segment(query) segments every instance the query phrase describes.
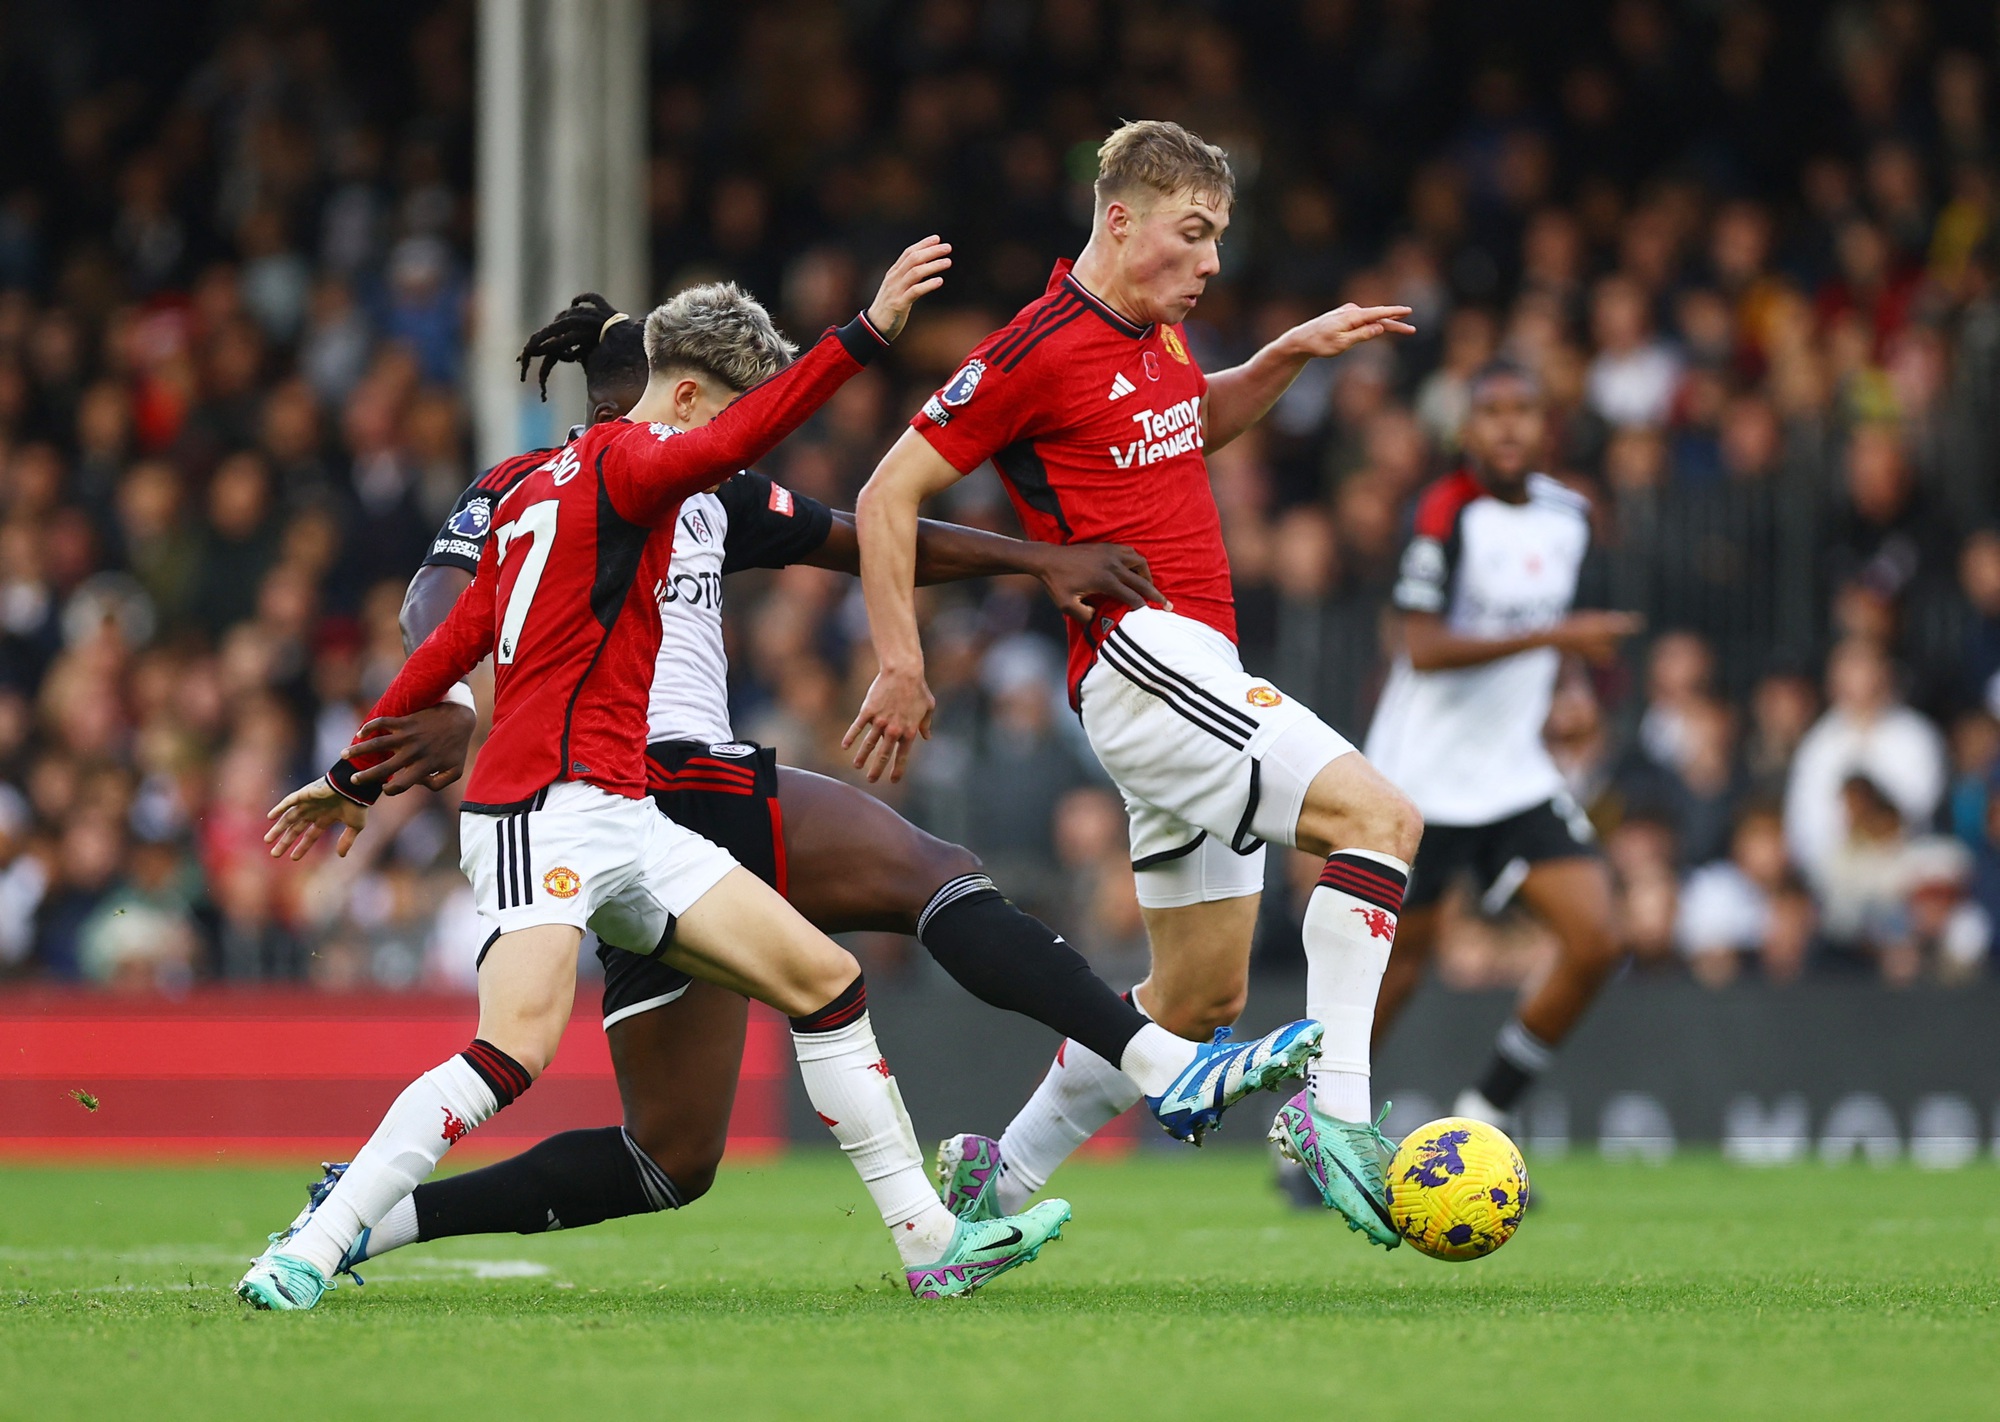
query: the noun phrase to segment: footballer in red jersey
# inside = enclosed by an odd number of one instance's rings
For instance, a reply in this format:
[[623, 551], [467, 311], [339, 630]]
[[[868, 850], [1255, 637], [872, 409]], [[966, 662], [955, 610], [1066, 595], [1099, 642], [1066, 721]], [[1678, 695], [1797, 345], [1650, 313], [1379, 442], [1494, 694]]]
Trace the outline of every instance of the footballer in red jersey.
[[[1409, 327], [1407, 307], [1339, 308], [1287, 332], [1240, 366], [1205, 376], [1181, 327], [1215, 272], [1235, 186], [1225, 153], [1175, 124], [1148, 120], [1123, 125], [1100, 147], [1091, 238], [1074, 263], [1058, 264], [1045, 294], [973, 350], [879, 465], [857, 504], [866, 600], [881, 669], [847, 737], [871, 775], [894, 774], [932, 714], [912, 598], [912, 543], [919, 504], [990, 459], [1032, 538], [1128, 543], [1145, 557], [1165, 603], [1134, 610], [1108, 604], [1071, 633], [1071, 695], [1095, 752], [1122, 792], [1131, 821], [1131, 851], [1153, 959], [1136, 1001], [1165, 1027], [1201, 1039], [1242, 1011], [1267, 840], [1327, 858], [1304, 919], [1308, 1016], [1325, 1024], [1324, 1052], [1308, 1087], [1279, 1114], [1272, 1139], [1307, 1166], [1325, 1202], [1378, 1244], [1396, 1245], [1381, 1182], [1389, 1147], [1371, 1121], [1368, 1029], [1422, 821], [1412, 803], [1305, 706], [1243, 669], [1237, 654], [1229, 569], [1204, 455], [1258, 421], [1310, 361]], [[1006, 1136], [948, 1139], [942, 1166], [958, 1206], [981, 1210], [996, 1158], [1000, 1207], [1033, 1194], [1072, 1148], [1134, 1101], [1137, 1090], [1109, 1063], [1070, 1043]]]
[[[690, 973], [752, 994], [789, 1015], [807, 1094], [862, 1176], [902, 1256], [909, 1288], [920, 1298], [963, 1293], [1032, 1258], [1070, 1215], [1059, 1201], [972, 1235], [938, 1203], [867, 1015], [864, 983], [854, 960], [715, 844], [659, 815], [647, 798], [644, 724], [661, 624], [653, 587], [667, 575], [682, 500], [724, 479], [787, 436], [899, 332], [914, 301], [940, 284], [950, 248], [933, 237], [903, 252], [870, 308], [785, 369], [792, 350], [760, 306], [730, 284], [688, 289], [647, 317], [648, 384], [630, 419], [599, 425], [539, 465], [497, 502], [474, 582], [377, 703], [377, 718], [431, 705], [490, 652], [495, 664], [495, 722], [460, 818], [461, 861], [494, 934], [480, 960], [480, 1030], [469, 1047], [407, 1087], [353, 1161], [239, 1281], [237, 1293], [261, 1309], [312, 1308], [364, 1235], [426, 1178], [452, 1145], [525, 1091], [553, 1058], [574, 1001], [576, 953], [584, 930]], [[352, 781], [370, 757], [365, 743], [332, 771], [274, 808], [273, 853], [303, 854], [330, 824], [341, 824], [340, 852], [350, 847], [379, 788]], [[725, 356], [689, 361], [683, 338], [721, 331]]]
[[[649, 788], [661, 814], [725, 848], [823, 931], [888, 930], [912, 934], [959, 984], [992, 1006], [1021, 1013], [1123, 1065], [1164, 1105], [1179, 1072], [1229, 1083], [1218, 1109], [1259, 1077], [1226, 1069], [1229, 1054], [1261, 1055], [1277, 1074], [1285, 1053], [1251, 1042], [1198, 1045], [1160, 1029], [1094, 974], [1064, 938], [1005, 898], [969, 851], [931, 837], [860, 788], [778, 763], [773, 749], [737, 741], [729, 719], [722, 592], [733, 570], [803, 563], [856, 573], [859, 549], [851, 517], [747, 471], [685, 501], [676, 524], [673, 575], [658, 600], [663, 629], [648, 711]], [[601, 941], [604, 1023], [626, 1118], [622, 1126], [570, 1128], [504, 1162], [420, 1185], [348, 1252], [350, 1267], [419, 1241], [505, 1230], [530, 1234], [689, 1205], [710, 1187], [723, 1153], [747, 1024], [744, 997]], [[1033, 573], [1071, 616], [1089, 616], [1084, 597], [1110, 597], [1134, 606], [1158, 595], [1131, 549], [1099, 545], [1043, 545], [928, 521], [919, 530], [919, 578], [926, 582], [1005, 573]], [[642, 397], [648, 366], [636, 323], [624, 322], [603, 297], [587, 293], [530, 340], [528, 351], [583, 363], [592, 424], [622, 418]], [[412, 647], [444, 619], [479, 565], [486, 509], [548, 456], [504, 463], [465, 491], [409, 588], [401, 620]], [[391, 755], [355, 777], [391, 792], [459, 773], [476, 719], [470, 707], [449, 704], [363, 727], [362, 736]], [[329, 1189], [348, 1167], [330, 1163], [317, 1189]], [[695, 428], [702, 411], [675, 412], [677, 428]]]

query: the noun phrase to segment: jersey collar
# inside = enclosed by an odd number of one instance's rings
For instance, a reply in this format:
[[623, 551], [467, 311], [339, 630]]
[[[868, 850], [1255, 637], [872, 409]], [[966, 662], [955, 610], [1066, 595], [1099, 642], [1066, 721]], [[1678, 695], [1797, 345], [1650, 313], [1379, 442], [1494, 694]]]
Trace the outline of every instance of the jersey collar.
[[1068, 290], [1082, 300], [1086, 306], [1122, 335], [1135, 340], [1145, 338], [1155, 329], [1152, 324], [1142, 325], [1132, 322], [1087, 288], [1073, 276], [1073, 259], [1063, 258], [1056, 263], [1046, 290], [1052, 292], [1058, 289]]

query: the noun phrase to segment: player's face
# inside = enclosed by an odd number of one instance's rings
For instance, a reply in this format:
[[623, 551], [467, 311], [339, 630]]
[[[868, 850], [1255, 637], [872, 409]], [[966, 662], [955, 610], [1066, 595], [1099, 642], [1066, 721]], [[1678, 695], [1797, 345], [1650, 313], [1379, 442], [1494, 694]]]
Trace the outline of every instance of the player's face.
[[1205, 289], [1206, 282], [1220, 270], [1219, 245], [1230, 218], [1228, 206], [1216, 207], [1184, 194], [1156, 200], [1148, 210], [1132, 213], [1123, 246], [1124, 288], [1130, 297], [1147, 308], [1141, 315], [1145, 321], [1176, 324], [1187, 318]]
[[1539, 462], [1546, 430], [1546, 421], [1539, 392], [1526, 381], [1509, 376], [1490, 378], [1478, 387], [1462, 433], [1463, 446], [1477, 473], [1488, 483], [1507, 487], [1518, 486]]

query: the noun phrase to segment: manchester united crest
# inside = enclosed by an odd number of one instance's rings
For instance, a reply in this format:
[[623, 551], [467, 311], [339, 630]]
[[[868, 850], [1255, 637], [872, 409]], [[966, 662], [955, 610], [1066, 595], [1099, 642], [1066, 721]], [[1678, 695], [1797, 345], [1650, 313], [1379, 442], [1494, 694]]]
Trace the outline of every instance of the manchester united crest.
[[1169, 326], [1162, 326], [1161, 331], [1162, 343], [1165, 350], [1172, 359], [1183, 365], [1189, 364], [1189, 356], [1175, 329]]
[[1283, 700], [1283, 696], [1271, 687], [1259, 685], [1251, 687], [1246, 693], [1246, 701], [1253, 706], [1266, 709], [1280, 705]]
[[546, 892], [553, 897], [566, 900], [572, 898], [580, 891], [581, 877], [574, 871], [568, 867], [558, 866], [546, 872], [543, 877], [543, 886]]

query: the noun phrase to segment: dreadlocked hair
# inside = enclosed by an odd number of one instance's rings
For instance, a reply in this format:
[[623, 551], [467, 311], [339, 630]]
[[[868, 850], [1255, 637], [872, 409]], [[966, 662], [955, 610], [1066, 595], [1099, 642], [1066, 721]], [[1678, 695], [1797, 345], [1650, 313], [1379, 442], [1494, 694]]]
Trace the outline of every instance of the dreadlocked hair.
[[526, 380], [531, 362], [541, 359], [538, 381], [542, 401], [546, 401], [548, 376], [559, 362], [583, 365], [586, 379], [593, 384], [609, 379], [644, 382], [647, 374], [642, 322], [622, 315], [603, 295], [592, 292], [578, 295], [560, 315], [529, 337], [519, 356], [522, 380]]

